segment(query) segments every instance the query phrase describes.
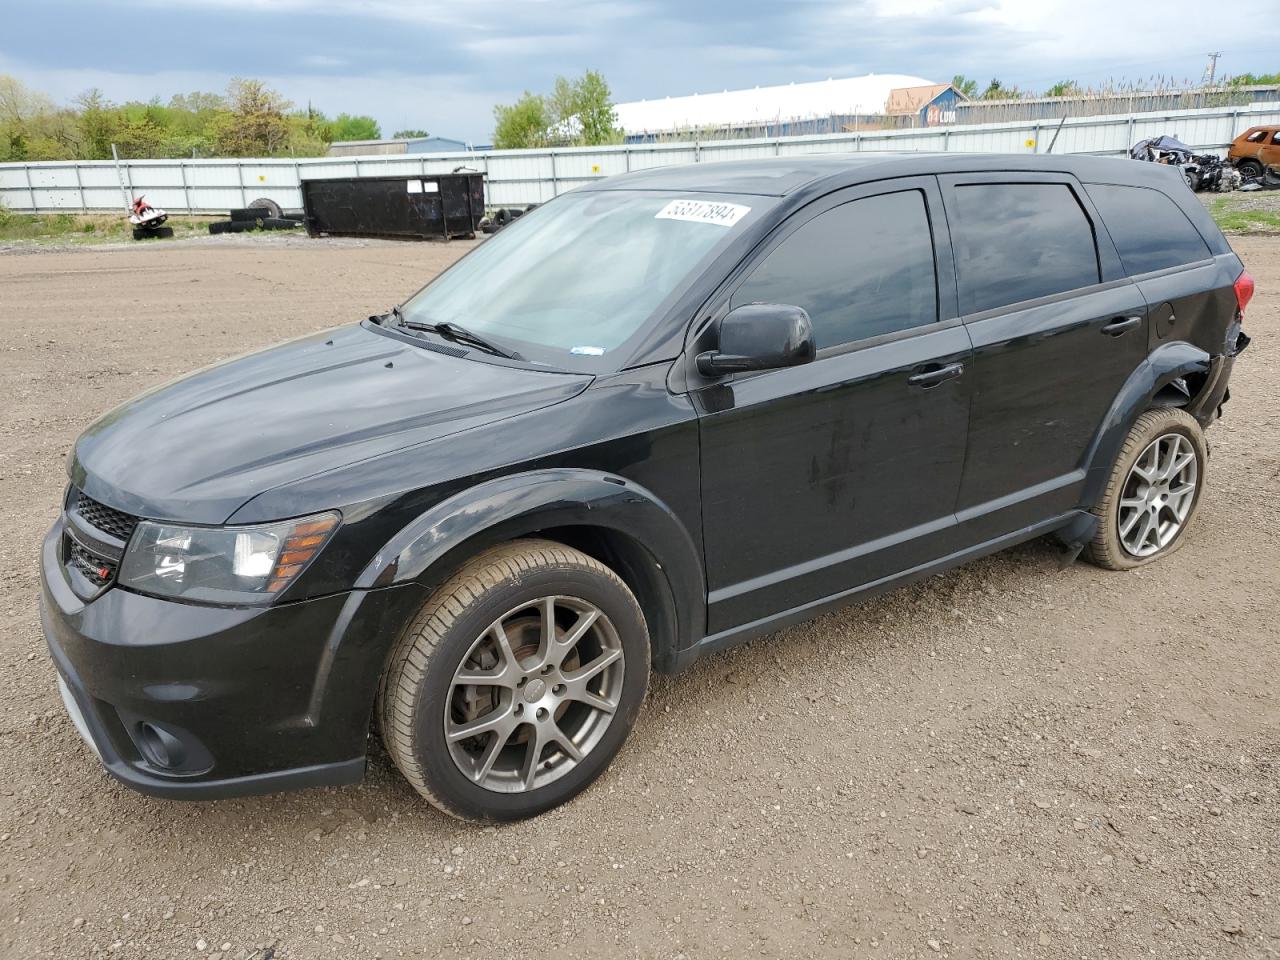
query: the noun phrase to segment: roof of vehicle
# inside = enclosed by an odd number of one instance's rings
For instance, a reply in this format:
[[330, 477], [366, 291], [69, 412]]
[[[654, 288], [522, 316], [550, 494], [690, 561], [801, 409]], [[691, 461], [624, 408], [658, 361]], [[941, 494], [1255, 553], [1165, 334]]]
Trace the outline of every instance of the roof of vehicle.
[[1155, 185], [1168, 183], [1169, 167], [1122, 158], [1069, 155], [1047, 155], [901, 152], [865, 152], [845, 154], [820, 154], [744, 160], [705, 162], [653, 168], [611, 177], [580, 188], [590, 190], [620, 189], [743, 194], [783, 197], [821, 181], [833, 188], [893, 177], [990, 171], [1071, 173], [1082, 180]]

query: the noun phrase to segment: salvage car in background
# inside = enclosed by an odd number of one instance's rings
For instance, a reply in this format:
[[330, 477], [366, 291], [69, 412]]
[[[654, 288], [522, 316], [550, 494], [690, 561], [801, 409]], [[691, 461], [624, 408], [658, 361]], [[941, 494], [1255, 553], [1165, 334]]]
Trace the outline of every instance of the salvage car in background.
[[1268, 167], [1280, 167], [1280, 124], [1261, 127], [1251, 127], [1233, 141], [1228, 151], [1228, 160], [1233, 163], [1245, 179], [1253, 179], [1260, 178]]
[[1232, 167], [1228, 161], [1213, 154], [1196, 154], [1191, 147], [1174, 137], [1162, 136], [1140, 141], [1130, 148], [1130, 158], [1178, 167], [1189, 187], [1194, 192], [1209, 191], [1226, 193], [1238, 189], [1242, 182], [1242, 174]]
[[63, 509], [42, 547], [42, 616], [67, 709], [112, 776], [151, 795], [207, 798], [361, 779], [372, 720], [405, 778], [429, 801], [460, 818], [512, 821], [569, 800], [603, 773], [636, 721], [653, 668], [676, 671], [704, 655], [1045, 533], [1110, 570], [1137, 568], [1177, 549], [1197, 514], [1208, 467], [1204, 431], [1221, 413], [1253, 281], [1175, 168], [1096, 157], [866, 154], [661, 167], [589, 184], [524, 215], [388, 314], [231, 361], [146, 393], [89, 426], [73, 448]]

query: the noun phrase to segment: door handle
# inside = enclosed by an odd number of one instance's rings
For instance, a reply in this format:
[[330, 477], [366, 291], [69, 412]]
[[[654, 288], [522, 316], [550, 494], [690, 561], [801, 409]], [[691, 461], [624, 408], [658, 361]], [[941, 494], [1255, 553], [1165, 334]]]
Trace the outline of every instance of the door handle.
[[1136, 327], [1141, 323], [1141, 317], [1137, 316], [1130, 316], [1128, 317], [1119, 317], [1112, 320], [1101, 328], [1103, 333], [1110, 336], [1115, 337], [1123, 335], [1127, 331]]
[[964, 363], [955, 362], [944, 366], [930, 365], [930, 367], [912, 375], [907, 378], [907, 383], [912, 386], [917, 386], [927, 389], [949, 380], [957, 378], [964, 373]]

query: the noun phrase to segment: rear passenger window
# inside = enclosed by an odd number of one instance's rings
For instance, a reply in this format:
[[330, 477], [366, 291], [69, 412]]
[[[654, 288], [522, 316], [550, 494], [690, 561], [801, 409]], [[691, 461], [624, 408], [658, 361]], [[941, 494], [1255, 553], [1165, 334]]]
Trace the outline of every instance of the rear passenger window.
[[973, 313], [1081, 288], [1100, 282], [1100, 270], [1092, 225], [1071, 188], [1065, 184], [1036, 183], [962, 184], [955, 188], [957, 218], [954, 233], [962, 312]]
[[809, 313], [819, 349], [932, 323], [937, 319], [937, 287], [931, 230], [923, 194], [917, 190], [860, 198], [827, 211], [810, 220], [781, 242], [743, 283], [733, 297], [733, 306], [759, 302], [799, 305]]
[[1156, 189], [1128, 186], [1090, 184], [1087, 189], [1117, 248], [1126, 273], [1135, 275], [1201, 261], [1211, 257], [1212, 253], [1200, 233], [1172, 199]]

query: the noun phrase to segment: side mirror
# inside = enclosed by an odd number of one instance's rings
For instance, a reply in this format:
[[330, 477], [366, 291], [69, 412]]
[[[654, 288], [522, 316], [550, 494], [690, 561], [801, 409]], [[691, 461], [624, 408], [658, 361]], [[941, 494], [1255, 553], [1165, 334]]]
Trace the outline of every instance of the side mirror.
[[720, 323], [718, 333], [718, 349], [702, 352], [695, 358], [699, 372], [705, 376], [714, 377], [737, 372], [765, 370], [793, 366], [813, 361], [817, 353], [811, 321], [805, 310], [797, 306], [756, 303], [738, 307], [726, 315]]

